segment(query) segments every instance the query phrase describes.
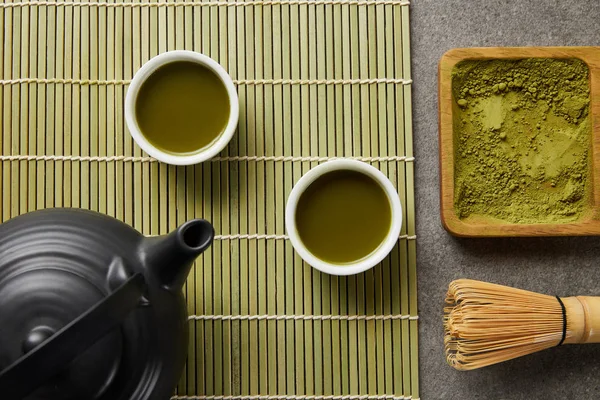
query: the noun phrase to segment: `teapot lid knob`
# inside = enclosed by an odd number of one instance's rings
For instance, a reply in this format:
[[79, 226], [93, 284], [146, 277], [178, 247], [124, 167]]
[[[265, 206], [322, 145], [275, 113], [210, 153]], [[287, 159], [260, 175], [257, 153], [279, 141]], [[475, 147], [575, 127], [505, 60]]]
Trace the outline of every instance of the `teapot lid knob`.
[[55, 334], [55, 330], [49, 327], [45, 326], [39, 326], [34, 328], [28, 333], [23, 341], [22, 346], [22, 350], [24, 354], [28, 353], [37, 347], [48, 339]]

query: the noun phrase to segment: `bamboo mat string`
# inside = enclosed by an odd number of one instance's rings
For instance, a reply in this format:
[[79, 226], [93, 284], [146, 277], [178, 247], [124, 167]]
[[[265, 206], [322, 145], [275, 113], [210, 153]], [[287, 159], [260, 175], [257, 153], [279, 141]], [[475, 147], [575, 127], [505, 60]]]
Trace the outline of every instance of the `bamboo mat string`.
[[[230, 234], [226, 235], [215, 235], [214, 240], [234, 240], [238, 239], [261, 240], [287, 240], [290, 238], [286, 235], [280, 235], [258, 234]], [[404, 239], [409, 240], [416, 240], [416, 235], [400, 235], [399, 238], [400, 240]]]
[[187, 396], [175, 396], [171, 397], [171, 400], [421, 400], [418, 398], [414, 398], [411, 396], [376, 395], [247, 395], [225, 396], [212, 395], [206, 396]]
[[[283, 156], [219, 156], [211, 159], [210, 162], [221, 162], [226, 161], [233, 162], [237, 161], [264, 162], [301, 162], [305, 161], [314, 162], [323, 162], [343, 158], [353, 159], [365, 162], [415, 162], [415, 157], [397, 156], [371, 157], [318, 157], [320, 156], [313, 157], [309, 156], [305, 157]], [[154, 163], [158, 161], [154, 158], [148, 157], [118, 156], [90, 156], [60, 155], [0, 155], [0, 161], [59, 161], [82, 162], [138, 162], [145, 163], [149, 162]]]
[[[397, 78], [365, 78], [363, 79], [234, 79], [233, 84], [240, 86], [256, 86], [279, 85], [323, 85], [327, 86], [338, 85], [364, 85], [387, 84], [412, 85], [412, 80]], [[53, 85], [54, 84], [72, 85], [89, 86], [121, 86], [130, 84], [132, 80], [120, 80], [94, 79], [80, 80], [68, 78], [16, 78], [12, 79], [4, 79], [0, 80], [0, 85], [39, 84]]]
[[195, 6], [212, 7], [243, 7], [272, 6], [283, 5], [287, 6], [294, 5], [322, 5], [326, 4], [333, 5], [364, 6], [380, 5], [409, 6], [411, 1], [403, 0], [264, 0], [230, 1], [192, 1], [188, 2], [182, 1], [158, 1], [150, 3], [146, 2], [124, 2], [118, 3], [91, 1], [90, 2], [78, 1], [20, 1], [8, 3], [0, 3], [0, 8], [9, 8], [54, 6], [87, 7], [117, 8], [176, 7], [191, 7]]
[[279, 321], [293, 320], [302, 321], [377, 321], [400, 320], [418, 320], [419, 316], [407, 315], [189, 315], [188, 320], [193, 321], [216, 320], [228, 321], [245, 320], [256, 320]]

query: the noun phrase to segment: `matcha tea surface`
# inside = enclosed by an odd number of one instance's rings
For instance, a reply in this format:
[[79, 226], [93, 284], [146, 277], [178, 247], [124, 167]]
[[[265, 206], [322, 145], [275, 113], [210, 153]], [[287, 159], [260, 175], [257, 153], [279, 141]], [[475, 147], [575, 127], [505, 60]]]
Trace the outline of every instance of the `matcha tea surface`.
[[586, 63], [576, 59], [555, 59], [531, 58], [519, 60], [469, 60], [457, 64], [452, 75], [452, 90], [455, 103], [453, 113], [455, 160], [455, 189], [454, 198], [455, 210], [459, 218], [484, 217], [515, 223], [558, 223], [578, 220], [589, 209], [591, 129], [589, 110], [589, 72]]
[[139, 91], [136, 103], [136, 116], [141, 132], [149, 142], [162, 151], [179, 154], [187, 154], [196, 152], [211, 144], [224, 130], [227, 125], [230, 111], [230, 105], [226, 87], [214, 72], [198, 63], [183, 61], [178, 61], [165, 65], [154, 71], [142, 85]]
[[368, 256], [381, 245], [388, 233], [391, 225], [391, 205], [383, 188], [372, 178], [360, 172], [345, 170], [341, 171], [333, 171], [323, 175], [313, 182], [300, 197], [296, 212], [296, 224], [299, 236], [302, 242], [313, 255], [324, 261], [337, 264], [345, 264], [358, 261]]

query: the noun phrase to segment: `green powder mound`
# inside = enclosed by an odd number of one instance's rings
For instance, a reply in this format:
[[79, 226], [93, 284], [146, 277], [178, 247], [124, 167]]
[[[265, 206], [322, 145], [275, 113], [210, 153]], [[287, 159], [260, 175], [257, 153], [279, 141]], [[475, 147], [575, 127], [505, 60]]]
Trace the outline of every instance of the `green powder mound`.
[[555, 223], [575, 221], [589, 208], [590, 186], [588, 177], [590, 168], [591, 126], [589, 115], [589, 85], [587, 64], [577, 59], [537, 59], [466, 61], [458, 64], [451, 75], [454, 100], [455, 196], [455, 209], [459, 218], [489, 217], [513, 223]]

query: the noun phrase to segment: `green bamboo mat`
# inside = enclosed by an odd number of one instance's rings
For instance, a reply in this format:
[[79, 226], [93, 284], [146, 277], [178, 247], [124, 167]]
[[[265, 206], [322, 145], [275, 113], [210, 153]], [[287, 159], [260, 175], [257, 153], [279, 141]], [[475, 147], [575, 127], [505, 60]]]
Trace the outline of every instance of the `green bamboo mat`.
[[[408, 1], [395, 0], [339, 0], [217, 1], [151, 0], [147, 2], [98, 2], [58, 0], [0, 3], [0, 114], [2, 128], [0, 165], [1, 221], [35, 209], [64, 206], [96, 210], [118, 218], [151, 236], [166, 233], [189, 218], [204, 217], [214, 224], [218, 235], [213, 246], [196, 264], [185, 286], [191, 329], [188, 362], [175, 399], [331, 400], [418, 399], [418, 370], [416, 260]], [[313, 166], [335, 157], [354, 157], [369, 162], [387, 174], [397, 187], [404, 209], [404, 226], [397, 246], [386, 260], [369, 272], [347, 278], [322, 274], [302, 262], [285, 236], [284, 207], [293, 184]], [[131, 76], [150, 57], [173, 48], [200, 51], [221, 62], [237, 83], [241, 111], [239, 129], [228, 148], [217, 159], [192, 167], [169, 167], [147, 157], [131, 140], [123, 119], [124, 96]]]

